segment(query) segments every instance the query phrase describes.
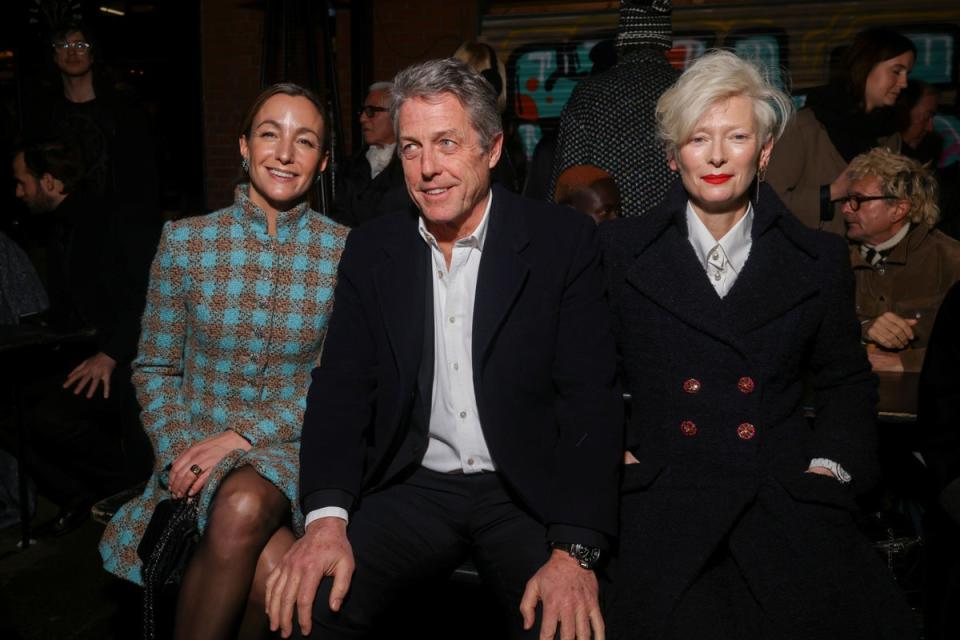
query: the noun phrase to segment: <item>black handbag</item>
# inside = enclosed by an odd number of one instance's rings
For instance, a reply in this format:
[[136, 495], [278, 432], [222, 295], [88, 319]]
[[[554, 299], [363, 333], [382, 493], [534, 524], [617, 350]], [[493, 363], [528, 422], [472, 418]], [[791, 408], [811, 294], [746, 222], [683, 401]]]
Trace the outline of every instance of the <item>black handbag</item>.
[[165, 499], [157, 505], [136, 552], [143, 563], [141, 572], [144, 584], [144, 639], [153, 640], [156, 631], [154, 610], [157, 597], [164, 587], [179, 584], [185, 572], [194, 548], [199, 540], [198, 517], [198, 505], [195, 498]]

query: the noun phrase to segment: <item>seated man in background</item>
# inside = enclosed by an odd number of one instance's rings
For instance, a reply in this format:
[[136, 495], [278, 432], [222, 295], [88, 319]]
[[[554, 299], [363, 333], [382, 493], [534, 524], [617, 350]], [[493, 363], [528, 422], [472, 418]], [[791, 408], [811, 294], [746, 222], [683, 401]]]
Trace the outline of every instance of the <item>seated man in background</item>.
[[929, 170], [916, 161], [882, 148], [877, 148], [853, 158], [848, 169], [851, 181], [847, 197], [841, 199], [847, 237], [851, 242], [851, 259], [856, 279], [856, 305], [871, 363], [876, 371], [920, 371], [934, 318], [947, 291], [960, 277], [960, 243], [933, 228], [939, 217], [935, 179]]
[[148, 476], [152, 463], [149, 443], [139, 426], [139, 411], [130, 382], [130, 362], [135, 355], [148, 273], [159, 235], [159, 224], [149, 217], [122, 215], [84, 189], [84, 167], [75, 148], [66, 141], [27, 142], [14, 148], [13, 167], [17, 197], [36, 215], [44, 241], [41, 274], [51, 301], [46, 321], [53, 328], [68, 331], [91, 327], [95, 332], [93, 341], [64, 345], [53, 362], [39, 363], [36, 379], [30, 381], [29, 408], [34, 407], [27, 463], [40, 490], [61, 507], [54, 531], [63, 534], [84, 519], [93, 502]]
[[558, 178], [555, 199], [558, 204], [568, 206], [591, 216], [597, 224], [620, 217], [621, 213], [621, 194], [614, 179], [606, 172], [590, 165], [576, 165], [565, 170]]

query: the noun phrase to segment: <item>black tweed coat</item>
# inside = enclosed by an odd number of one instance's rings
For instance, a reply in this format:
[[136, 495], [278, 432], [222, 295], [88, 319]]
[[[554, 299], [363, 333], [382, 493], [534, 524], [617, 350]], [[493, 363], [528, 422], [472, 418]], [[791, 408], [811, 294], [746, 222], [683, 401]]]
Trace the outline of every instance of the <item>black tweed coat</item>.
[[[876, 478], [874, 415], [876, 399], [875, 380], [859, 340], [859, 326], [854, 313], [853, 278], [843, 239], [805, 228], [764, 184], [755, 212], [750, 256], [732, 289], [723, 300], [716, 294], [686, 237], [686, 195], [679, 181], [651, 215], [601, 224], [607, 284], [613, 310], [625, 388], [634, 398], [626, 445], [640, 461], [624, 468], [619, 551], [612, 563], [607, 615], [611, 638], [658, 639], [668, 632], [674, 607], [718, 549], [731, 556], [777, 639], [911, 638], [909, 611], [884, 567], [852, 523], [853, 495]], [[853, 476], [851, 484], [805, 472], [812, 457], [834, 460]], [[816, 418], [812, 428], [801, 410], [805, 376], [813, 387]], [[722, 637], [709, 632], [716, 621], [704, 614], [703, 637]]]
[[653, 208], [660, 202], [676, 175], [669, 170], [664, 150], [656, 135], [655, 105], [662, 93], [676, 81], [680, 72], [670, 65], [663, 51], [646, 48], [636, 48], [624, 54], [612, 68], [583, 80], [576, 86], [562, 113], [551, 182], [548, 192], [551, 199], [559, 175], [567, 168], [577, 165], [592, 165], [604, 170], [614, 178], [622, 197], [621, 209], [623, 217], [640, 216]]

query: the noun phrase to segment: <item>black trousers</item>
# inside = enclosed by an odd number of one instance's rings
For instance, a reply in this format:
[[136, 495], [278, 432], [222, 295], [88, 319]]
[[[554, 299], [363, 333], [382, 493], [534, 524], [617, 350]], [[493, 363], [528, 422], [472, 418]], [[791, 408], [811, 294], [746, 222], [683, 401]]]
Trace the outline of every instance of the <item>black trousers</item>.
[[[350, 588], [339, 613], [330, 612], [328, 604], [332, 578], [323, 579], [314, 604], [314, 638], [333, 639], [392, 637], [388, 620], [384, 619], [393, 604], [427, 582], [445, 580], [465, 559], [472, 559], [484, 583], [494, 591], [508, 621], [503, 638], [537, 638], [539, 626], [523, 633], [519, 605], [526, 583], [549, 557], [544, 525], [519, 506], [497, 473], [443, 474], [420, 468], [403, 482], [365, 497], [353, 514], [347, 531], [357, 565]], [[431, 609], [431, 603], [412, 600], [421, 606], [425, 618], [443, 613]], [[463, 629], [450, 629], [449, 637], [461, 636]], [[477, 620], [464, 619], [457, 622], [467, 627]], [[299, 631], [298, 624], [294, 624], [296, 638]]]

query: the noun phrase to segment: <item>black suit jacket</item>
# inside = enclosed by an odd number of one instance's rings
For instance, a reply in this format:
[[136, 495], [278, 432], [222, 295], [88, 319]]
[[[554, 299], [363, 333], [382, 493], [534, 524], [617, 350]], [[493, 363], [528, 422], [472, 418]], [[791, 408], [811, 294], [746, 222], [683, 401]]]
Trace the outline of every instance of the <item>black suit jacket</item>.
[[[475, 392], [484, 435], [497, 468], [525, 505], [549, 527], [548, 538], [600, 545], [615, 531], [619, 458], [622, 450], [622, 402], [615, 381], [615, 357], [608, 312], [602, 293], [598, 239], [593, 222], [578, 212], [524, 199], [496, 186], [478, 275], [472, 341]], [[321, 364], [314, 372], [306, 407], [301, 447], [301, 492], [304, 511], [332, 504], [350, 509], [364, 493], [396, 481], [400, 472], [420, 463], [426, 446], [432, 362], [432, 343], [432, 310], [428, 248], [418, 232], [415, 212], [405, 211], [380, 218], [350, 233], [341, 261], [334, 306]]]

